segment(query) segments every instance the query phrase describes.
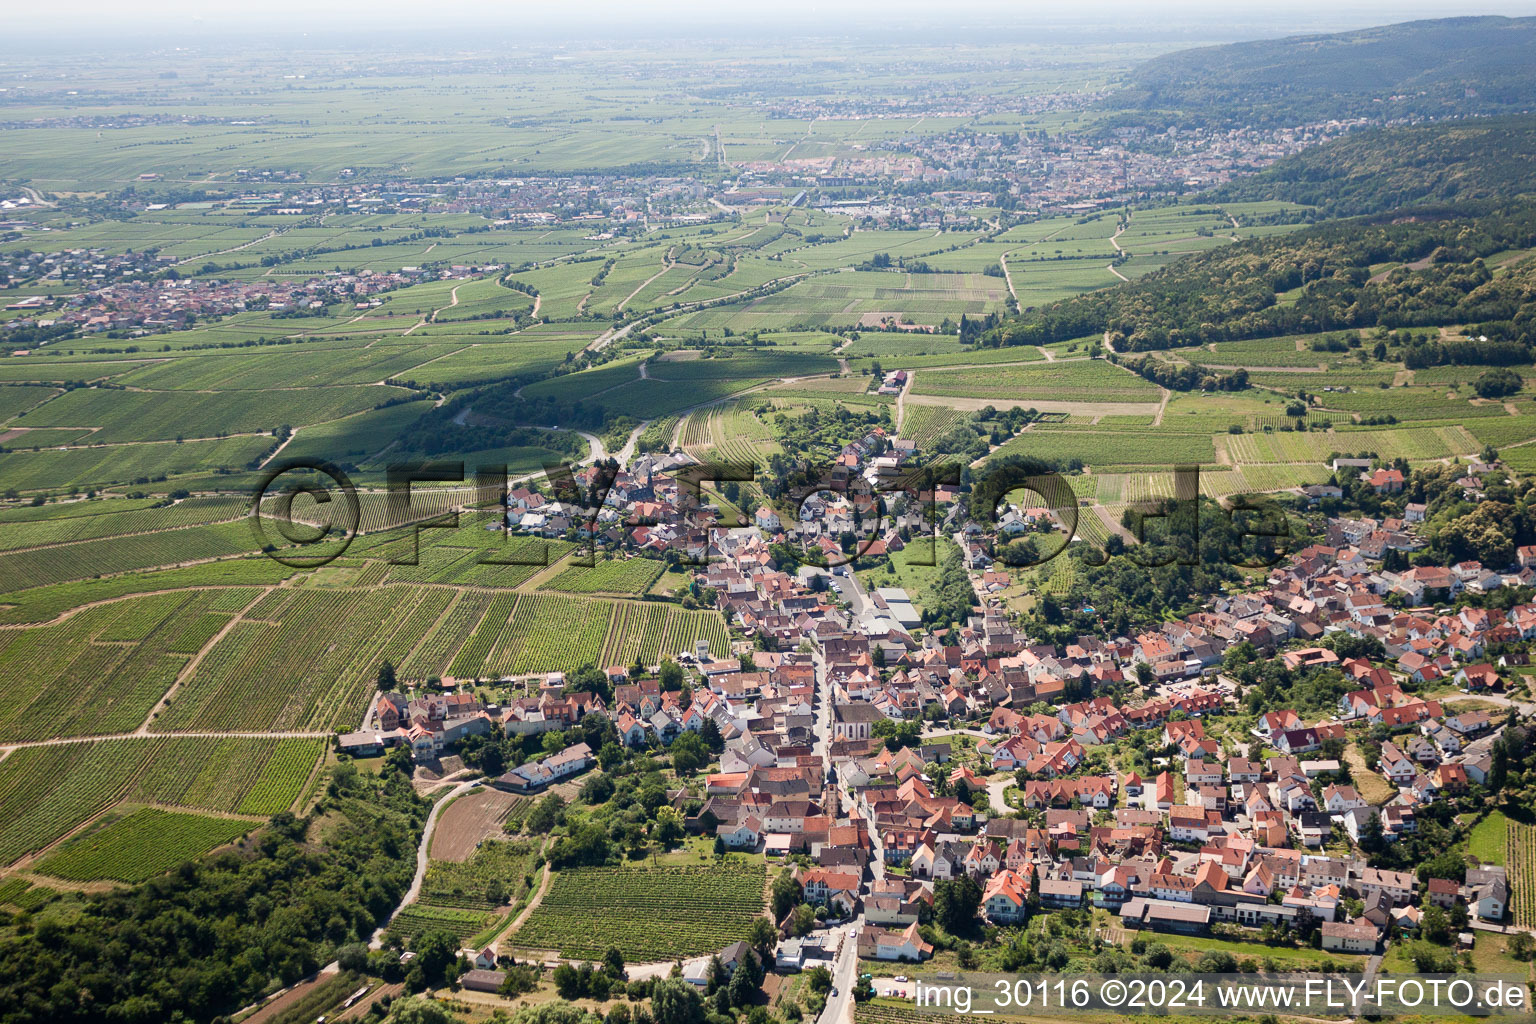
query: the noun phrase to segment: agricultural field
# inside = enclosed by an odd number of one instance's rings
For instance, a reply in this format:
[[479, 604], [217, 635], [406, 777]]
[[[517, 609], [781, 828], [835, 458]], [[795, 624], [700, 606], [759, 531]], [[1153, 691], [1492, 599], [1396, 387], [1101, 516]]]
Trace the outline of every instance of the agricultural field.
[[1101, 360], [1079, 362], [1038, 363], [1025, 366], [1000, 366], [961, 370], [927, 369], [919, 371], [911, 388], [911, 394], [996, 400], [996, 404], [1028, 404], [1031, 400], [1062, 402], [1157, 402], [1160, 396], [1158, 386]]
[[674, 604], [573, 597], [541, 592], [495, 597], [448, 667], [448, 675], [461, 679], [549, 671], [570, 671], [585, 665], [652, 664], [683, 651], [692, 651], [696, 641], [706, 640], [715, 656], [724, 656], [728, 649], [728, 630], [717, 611], [688, 611]]
[[[388, 587], [369, 590], [299, 590], [284, 594], [272, 608], [254, 608], [232, 624], [223, 637], [203, 652], [202, 660], [182, 681], [175, 698], [152, 726], [157, 731], [329, 729], [350, 726], [361, 718], [378, 665], [387, 650], [407, 652], [418, 640], [426, 614], [415, 616], [431, 591]], [[273, 678], [288, 680], [284, 687], [272, 687]]]
[[260, 823], [234, 818], [222, 818], [150, 808], [144, 808], [69, 841], [36, 865], [37, 873], [71, 881], [111, 880], [127, 883], [140, 882], [192, 860], [253, 830]]
[[609, 946], [618, 947], [629, 962], [645, 962], [693, 956], [716, 950], [745, 935], [752, 920], [764, 911], [764, 873], [761, 866], [732, 865], [723, 867], [583, 868], [557, 874], [538, 907], [518, 931], [506, 941], [520, 949], [555, 950], [568, 957], [600, 958]]
[[422, 889], [422, 903], [443, 907], [492, 911], [509, 903], [514, 903], [531, 891], [527, 879], [534, 873], [533, 863], [540, 843], [535, 840], [493, 840], [484, 843], [464, 861], [431, 860]]
[[665, 567], [661, 561], [641, 558], [600, 560], [593, 566], [572, 565], [543, 584], [541, 589], [583, 594], [594, 593], [641, 595], [648, 592]]
[[1505, 854], [1505, 863], [1509, 876], [1511, 891], [1511, 911], [1516, 924], [1525, 928], [1536, 926], [1536, 826], [1522, 824], [1508, 820]]
[[389, 931], [407, 943], [428, 932], [443, 931], [462, 943], [481, 932], [490, 920], [489, 912], [482, 910], [440, 907], [422, 903], [414, 903], [402, 909], [390, 922]]
[[1325, 463], [1334, 452], [1371, 451], [1379, 458], [1388, 460], [1402, 457], [1415, 462], [1476, 453], [1481, 447], [1465, 427], [1417, 427], [1377, 428], [1332, 432], [1281, 432], [1232, 435], [1225, 439], [1226, 448], [1233, 461], [1241, 465], [1253, 463]]
[[389, 932], [407, 941], [429, 930], [445, 930], [463, 942], [477, 935], [496, 921], [496, 915], [506, 912], [515, 913], [536, 886], [534, 862], [540, 844], [532, 841], [488, 840], [462, 861], [431, 859], [418, 900], [402, 908], [389, 925]]
[[46, 887], [36, 885], [29, 881], [18, 877], [11, 877], [0, 883], [0, 905], [12, 907], [18, 910], [35, 910], [54, 895], [54, 891]]
[[0, 865], [47, 846], [118, 802], [267, 816], [292, 805], [302, 792], [321, 754], [321, 740], [234, 739], [135, 737], [18, 749], [0, 763], [0, 815], [9, 823], [0, 838]]
[[1055, 461], [1060, 464], [1080, 463], [1098, 472], [1120, 466], [1153, 466], [1170, 467], [1176, 464], [1210, 464], [1215, 462], [1215, 447], [1210, 434], [1185, 434], [1166, 432], [1103, 431], [1090, 427], [1082, 429], [1025, 430], [999, 447], [992, 457], [1016, 454]]

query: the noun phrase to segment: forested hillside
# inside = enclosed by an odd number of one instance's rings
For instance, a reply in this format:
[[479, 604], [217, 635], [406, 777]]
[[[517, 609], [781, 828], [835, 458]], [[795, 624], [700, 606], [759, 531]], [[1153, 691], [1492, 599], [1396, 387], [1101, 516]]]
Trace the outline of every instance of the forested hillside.
[[1187, 257], [1131, 283], [1061, 301], [1002, 325], [985, 339], [991, 344], [1039, 344], [1106, 332], [1117, 351], [1146, 351], [1229, 340], [1362, 327], [1390, 328], [1473, 323], [1491, 338], [1531, 344], [1535, 313], [1536, 261], [1521, 254], [1536, 245], [1536, 204], [1518, 204], [1488, 214], [1378, 223], [1363, 220], [1337, 221], [1283, 236], [1248, 241]]
[[1536, 116], [1513, 116], [1493, 119], [1465, 119], [1355, 133], [1284, 159], [1255, 176], [1237, 179], [1211, 192], [1211, 198], [1220, 201], [1282, 200], [1316, 208], [1327, 217], [1369, 214], [1427, 204], [1454, 204], [1465, 208], [1536, 191], [1536, 166], [1529, 157], [1536, 151]]
[[1110, 107], [1179, 112], [1188, 120], [1249, 124], [1306, 123], [1332, 118], [1428, 116], [1433, 117], [1528, 111], [1536, 88], [1536, 18], [1468, 17], [1411, 22], [1328, 35], [1299, 36], [1180, 51], [1155, 58], [1132, 71], [1126, 88], [1108, 100]]

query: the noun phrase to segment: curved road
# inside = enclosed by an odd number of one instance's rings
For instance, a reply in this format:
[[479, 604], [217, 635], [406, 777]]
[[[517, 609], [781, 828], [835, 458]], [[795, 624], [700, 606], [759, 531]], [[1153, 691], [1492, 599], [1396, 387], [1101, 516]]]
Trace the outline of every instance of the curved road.
[[369, 943], [371, 949], [382, 949], [382, 937], [389, 924], [400, 911], [418, 898], [428, 866], [428, 853], [439, 814], [452, 800], [484, 785], [478, 779], [460, 784], [446, 796], [435, 803], [425, 824], [417, 852], [417, 867], [412, 883], [399, 904], [382, 925], [377, 928]]

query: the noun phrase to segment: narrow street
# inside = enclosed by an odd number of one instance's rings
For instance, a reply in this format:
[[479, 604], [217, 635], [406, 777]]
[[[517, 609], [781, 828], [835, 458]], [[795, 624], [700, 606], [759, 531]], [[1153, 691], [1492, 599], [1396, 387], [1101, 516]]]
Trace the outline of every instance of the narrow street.
[[[839, 926], [842, 936], [838, 954], [832, 965], [833, 988], [817, 1024], [851, 1024], [853, 1007], [852, 990], [857, 979], [858, 961], [856, 936], [865, 923], [861, 913], [854, 921]], [[817, 693], [813, 729], [815, 740], [812, 750], [828, 765], [832, 764], [829, 753], [833, 732], [834, 688], [828, 676], [823, 655], [818, 647], [813, 655], [817, 682]], [[834, 776], [837, 780], [838, 804], [842, 802], [842, 778]], [[828, 808], [828, 812], [840, 817], [848, 808]], [[844, 578], [833, 576], [833, 586]]]

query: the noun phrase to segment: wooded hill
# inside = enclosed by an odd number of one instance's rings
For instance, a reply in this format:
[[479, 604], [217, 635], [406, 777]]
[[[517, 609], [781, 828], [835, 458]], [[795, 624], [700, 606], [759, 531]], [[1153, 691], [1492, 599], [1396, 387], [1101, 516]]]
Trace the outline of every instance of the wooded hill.
[[1536, 91], [1536, 18], [1469, 17], [1410, 22], [1336, 34], [1299, 36], [1177, 51], [1149, 61], [1131, 71], [1125, 88], [1106, 100], [1110, 108], [1175, 112], [1174, 123], [1300, 124], [1332, 118], [1443, 117], [1528, 111]]
[[[1363, 219], [1331, 222], [1285, 235], [1246, 241], [1187, 257], [1132, 282], [1054, 303], [1003, 325], [983, 338], [983, 344], [1040, 344], [1107, 332], [1117, 351], [1145, 351], [1231, 340], [1352, 328], [1476, 324], [1491, 338], [1531, 345], [1536, 311], [1536, 260], [1517, 258], [1519, 251], [1536, 247], [1536, 203], [1515, 203], [1501, 210], [1473, 216], [1452, 215], [1378, 222]], [[1497, 275], [1487, 260], [1495, 255], [1512, 262]]]
[[1429, 204], [1448, 204], [1470, 209], [1524, 194], [1536, 194], [1536, 165], [1530, 158], [1536, 151], [1536, 115], [1483, 119], [1464, 119], [1358, 132], [1283, 159], [1255, 176], [1238, 179], [1210, 192], [1210, 198], [1217, 201], [1283, 200], [1314, 207], [1325, 216], [1346, 216], [1384, 212]]

